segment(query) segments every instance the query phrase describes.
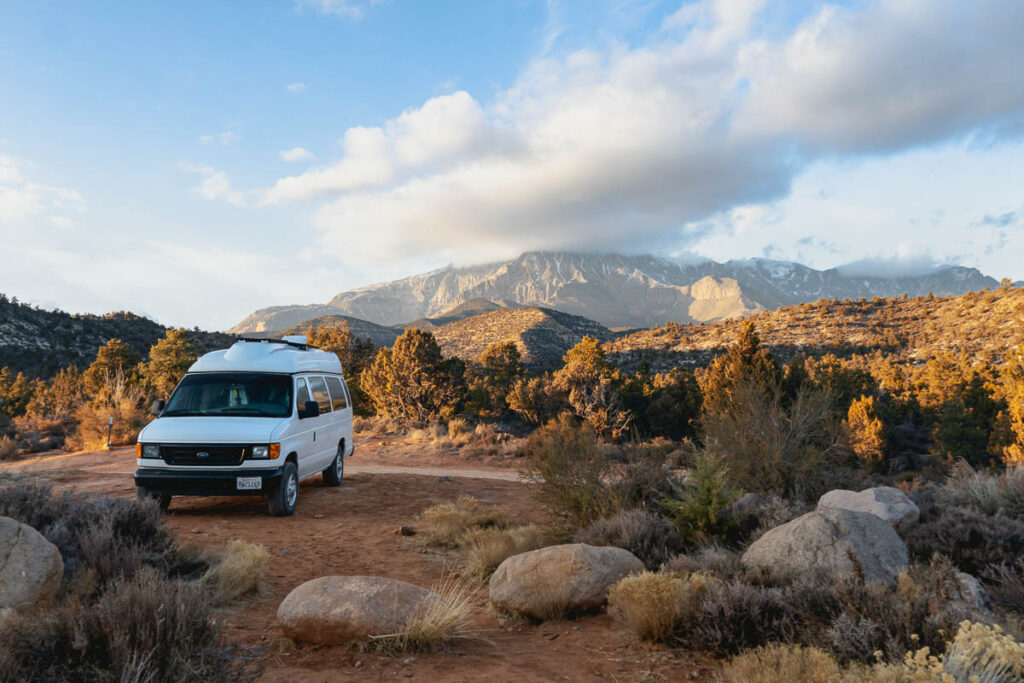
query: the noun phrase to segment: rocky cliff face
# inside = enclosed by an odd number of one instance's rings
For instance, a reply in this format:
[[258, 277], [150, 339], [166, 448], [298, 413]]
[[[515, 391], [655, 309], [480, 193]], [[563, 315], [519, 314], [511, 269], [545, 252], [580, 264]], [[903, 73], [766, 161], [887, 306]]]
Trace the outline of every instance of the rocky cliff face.
[[646, 327], [667, 321], [700, 322], [740, 317], [756, 311], [825, 298], [866, 298], [922, 294], [953, 295], [997, 285], [996, 281], [971, 268], [949, 266], [924, 275], [891, 278], [862, 276], [838, 269], [819, 271], [799, 264], [758, 259], [720, 263], [708, 261], [682, 265], [659, 257], [531, 252], [509, 262], [461, 268], [448, 268], [338, 294], [325, 305], [275, 307], [257, 311], [229, 331], [248, 332], [291, 327], [311, 318], [333, 314], [346, 315], [384, 325], [400, 325], [414, 320], [435, 317], [458, 306], [479, 299], [507, 307], [539, 306], [589, 318], [609, 327]]

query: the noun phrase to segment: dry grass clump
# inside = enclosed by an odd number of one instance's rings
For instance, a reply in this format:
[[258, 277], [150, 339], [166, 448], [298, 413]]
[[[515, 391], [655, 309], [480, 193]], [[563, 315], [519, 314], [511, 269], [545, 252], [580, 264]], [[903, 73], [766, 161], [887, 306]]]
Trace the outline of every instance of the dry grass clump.
[[1001, 513], [1013, 518], [1024, 520], [1024, 466], [1010, 467], [998, 475], [975, 471], [965, 460], [959, 460], [954, 464], [946, 481], [942, 487], [941, 494], [942, 502], [974, 509], [987, 515], [995, 515]]
[[262, 545], [250, 543], [236, 538], [228, 546], [225, 552], [216, 563], [212, 565], [202, 579], [211, 589], [213, 602], [219, 606], [228, 605], [248, 595], [263, 595], [267, 590], [267, 577], [269, 572], [270, 554]]
[[422, 602], [400, 632], [372, 637], [379, 650], [386, 653], [409, 652], [429, 652], [436, 651], [456, 640], [471, 639], [474, 635], [471, 620], [473, 589], [453, 575], [447, 575], [433, 590], [434, 596]]
[[815, 683], [834, 683], [845, 679], [839, 664], [831, 655], [817, 648], [776, 643], [743, 652], [724, 664], [716, 679], [725, 683], [782, 683], [786, 682]]
[[642, 640], [665, 642], [670, 639], [679, 623], [692, 617], [697, 609], [697, 604], [707, 591], [709, 579], [699, 574], [692, 574], [686, 577], [648, 571], [623, 578], [610, 589], [608, 599], [608, 612]]
[[423, 542], [427, 545], [454, 548], [459, 547], [463, 536], [468, 532], [478, 529], [507, 527], [510, 523], [508, 511], [496, 506], [485, 506], [472, 496], [462, 496], [454, 502], [440, 504], [424, 510], [421, 516], [424, 528], [422, 535]]
[[503, 561], [509, 557], [544, 547], [549, 541], [546, 532], [535, 524], [505, 528], [495, 527], [471, 530], [465, 534], [459, 542], [466, 551], [464, 573], [469, 577], [480, 580], [486, 580]]

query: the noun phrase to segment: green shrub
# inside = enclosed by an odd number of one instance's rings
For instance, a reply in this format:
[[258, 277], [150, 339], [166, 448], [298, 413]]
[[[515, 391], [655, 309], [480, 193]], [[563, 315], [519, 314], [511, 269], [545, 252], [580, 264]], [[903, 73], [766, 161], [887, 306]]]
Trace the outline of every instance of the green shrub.
[[675, 486], [675, 496], [664, 499], [663, 506], [682, 537], [690, 541], [702, 541], [724, 538], [737, 529], [729, 508], [734, 496], [729, 486], [727, 467], [722, 459], [706, 451], [698, 456], [691, 472], [690, 481], [686, 487]]
[[605, 479], [611, 468], [611, 458], [599, 445], [595, 431], [587, 424], [578, 424], [570, 414], [565, 413], [534, 431], [528, 439], [524, 448], [529, 473], [537, 483], [535, 490], [539, 501], [571, 528], [578, 529], [615, 512], [619, 506], [619, 500], [607, 485]]

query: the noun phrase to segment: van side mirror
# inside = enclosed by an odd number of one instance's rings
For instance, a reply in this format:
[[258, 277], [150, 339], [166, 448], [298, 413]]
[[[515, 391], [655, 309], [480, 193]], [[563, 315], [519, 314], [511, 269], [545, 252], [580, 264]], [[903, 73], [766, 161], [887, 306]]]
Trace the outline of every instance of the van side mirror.
[[166, 403], [164, 399], [158, 399], [153, 401], [152, 405], [150, 410], [151, 414], [158, 416], [163, 410]]
[[319, 404], [314, 401], [307, 401], [299, 408], [298, 415], [299, 419], [302, 419], [314, 417], [318, 417], [320, 414]]

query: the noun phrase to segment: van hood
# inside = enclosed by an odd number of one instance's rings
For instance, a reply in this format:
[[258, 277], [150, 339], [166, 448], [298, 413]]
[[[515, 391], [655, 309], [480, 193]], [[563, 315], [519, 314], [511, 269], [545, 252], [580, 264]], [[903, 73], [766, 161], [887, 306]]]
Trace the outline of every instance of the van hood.
[[140, 432], [139, 441], [146, 443], [246, 444], [251, 443], [256, 444], [273, 442], [283, 430], [289, 418], [272, 418], [225, 416], [221, 417], [209, 416], [159, 417]]

